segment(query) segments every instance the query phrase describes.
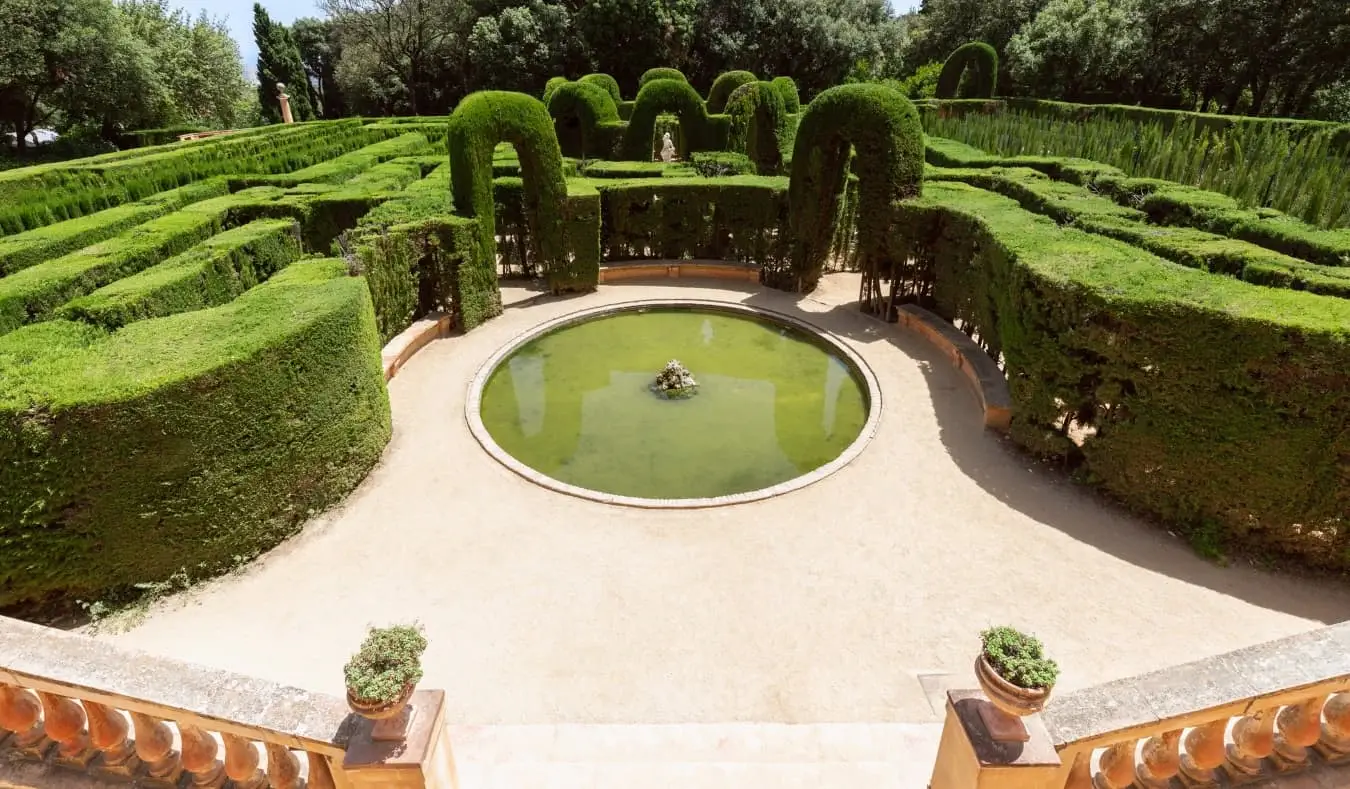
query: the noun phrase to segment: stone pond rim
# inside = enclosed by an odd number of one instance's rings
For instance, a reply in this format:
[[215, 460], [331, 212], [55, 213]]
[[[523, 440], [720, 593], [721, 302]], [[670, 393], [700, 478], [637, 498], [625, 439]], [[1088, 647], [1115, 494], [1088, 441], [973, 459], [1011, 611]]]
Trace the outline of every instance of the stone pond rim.
[[[765, 308], [701, 299], [647, 299], [579, 310], [539, 324], [515, 337], [492, 354], [479, 368], [470, 383], [465, 404], [465, 418], [472, 435], [488, 454], [511, 471], [540, 486], [559, 493], [612, 505], [651, 509], [698, 509], [746, 503], [776, 497], [814, 484], [842, 469], [858, 457], [877, 432], [883, 407], [882, 394], [876, 376], [859, 354], [825, 330], [802, 318]], [[596, 319], [632, 312], [684, 309], [701, 312], [721, 312], [732, 316], [772, 322], [804, 333], [848, 365], [866, 400], [866, 419], [853, 441], [831, 460], [809, 471], [768, 487], [732, 494], [700, 498], [649, 498], [612, 494], [567, 483], [536, 470], [518, 459], [498, 444], [483, 421], [481, 411], [484, 391], [497, 368], [523, 346], [552, 332]]]

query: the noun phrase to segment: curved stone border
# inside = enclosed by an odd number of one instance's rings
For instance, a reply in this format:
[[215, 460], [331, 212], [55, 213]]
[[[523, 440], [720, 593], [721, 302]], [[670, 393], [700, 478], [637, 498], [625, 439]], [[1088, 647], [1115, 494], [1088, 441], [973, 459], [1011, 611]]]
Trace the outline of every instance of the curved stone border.
[[1011, 398], [1006, 379], [996, 362], [958, 328], [926, 309], [911, 304], [898, 307], [898, 323], [922, 337], [943, 352], [955, 366], [962, 371], [982, 404], [985, 427], [1005, 432], [1009, 429], [1011, 414]]
[[[538, 485], [565, 494], [608, 504], [651, 509], [694, 509], [746, 503], [778, 496], [810, 485], [842, 469], [858, 456], [877, 432], [882, 411], [882, 394], [874, 373], [860, 356], [826, 331], [796, 317], [772, 310], [735, 303], [700, 299], [646, 299], [580, 310], [540, 324], [514, 338], [495, 353], [481, 366], [471, 383], [465, 406], [465, 418], [475, 439], [490, 455], [513, 472]], [[866, 388], [869, 402], [868, 417], [857, 438], [834, 460], [807, 473], [767, 488], [717, 497], [673, 499], [655, 499], [609, 494], [565, 483], [534, 470], [505, 451], [494, 441], [481, 420], [480, 410], [483, 390], [491, 374], [509, 355], [528, 342], [549, 332], [604, 315], [666, 307], [712, 310], [744, 316], [767, 318], [809, 333], [848, 361], [860, 375]]]
[[740, 281], [756, 283], [760, 282], [760, 267], [728, 261], [712, 260], [635, 260], [608, 263], [601, 267], [599, 277], [600, 284], [625, 280], [663, 278], [701, 278]]
[[381, 351], [384, 379], [388, 383], [407, 361], [430, 342], [448, 335], [453, 324], [451, 316], [443, 313], [435, 313], [417, 321], [387, 343]]

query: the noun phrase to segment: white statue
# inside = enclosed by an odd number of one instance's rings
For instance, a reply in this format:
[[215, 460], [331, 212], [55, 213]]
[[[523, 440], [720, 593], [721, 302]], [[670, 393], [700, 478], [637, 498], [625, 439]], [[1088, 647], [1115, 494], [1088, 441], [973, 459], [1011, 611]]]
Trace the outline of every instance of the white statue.
[[676, 154], [675, 146], [669, 132], [663, 134], [663, 142], [660, 154], [662, 161], [666, 163], [671, 163]]

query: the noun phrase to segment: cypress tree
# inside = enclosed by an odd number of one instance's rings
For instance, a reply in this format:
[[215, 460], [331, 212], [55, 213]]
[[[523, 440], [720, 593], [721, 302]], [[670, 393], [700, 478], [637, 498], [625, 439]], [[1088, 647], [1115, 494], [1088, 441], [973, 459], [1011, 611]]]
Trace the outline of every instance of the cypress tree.
[[264, 116], [271, 122], [279, 122], [281, 118], [276, 88], [277, 83], [283, 83], [289, 96], [293, 118], [297, 121], [314, 120], [316, 116], [311, 95], [312, 90], [300, 56], [299, 50], [287, 26], [273, 21], [260, 3], [255, 3], [253, 29], [258, 50], [257, 71], [259, 97]]

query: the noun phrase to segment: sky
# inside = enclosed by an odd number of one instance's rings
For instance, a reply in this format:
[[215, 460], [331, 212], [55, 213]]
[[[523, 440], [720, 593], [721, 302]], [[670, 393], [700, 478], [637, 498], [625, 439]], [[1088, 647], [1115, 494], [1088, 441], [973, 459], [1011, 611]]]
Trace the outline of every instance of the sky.
[[[257, 55], [252, 32], [252, 10], [253, 0], [179, 0], [171, 4], [180, 6], [194, 16], [204, 9], [212, 16], [225, 18], [231, 34], [239, 45], [246, 75], [252, 79]], [[317, 0], [261, 0], [273, 20], [289, 24], [301, 17], [322, 17]], [[889, 0], [891, 6], [899, 13], [917, 9], [920, 0]]]

